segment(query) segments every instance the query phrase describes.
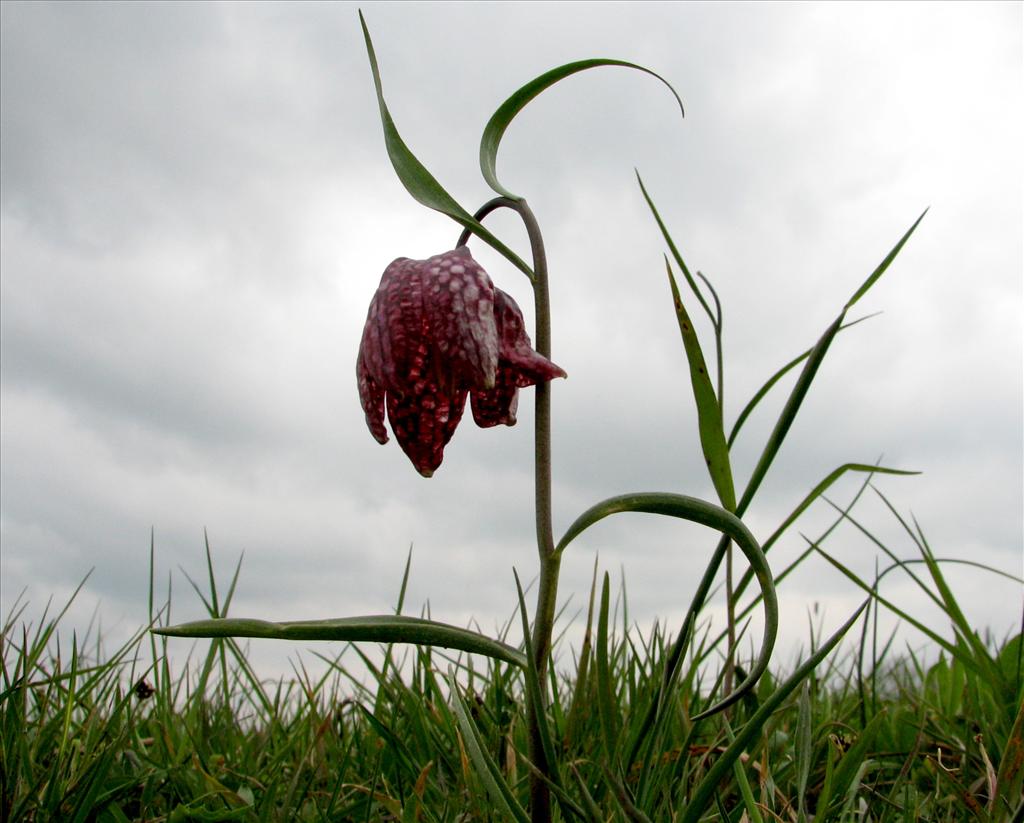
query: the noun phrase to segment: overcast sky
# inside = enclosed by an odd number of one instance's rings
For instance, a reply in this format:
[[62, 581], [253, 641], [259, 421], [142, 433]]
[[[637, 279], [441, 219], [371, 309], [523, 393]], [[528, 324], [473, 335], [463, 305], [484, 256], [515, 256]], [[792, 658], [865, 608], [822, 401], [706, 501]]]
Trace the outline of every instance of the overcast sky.
[[[34, 616], [52, 595], [58, 603], [94, 568], [67, 625], [82, 630], [94, 608], [114, 633], [145, 622], [150, 531], [154, 530], [158, 579], [173, 575], [175, 619], [203, 616], [180, 571], [202, 578], [204, 528], [224, 578], [245, 551], [234, 614], [284, 619], [386, 612], [393, 606], [409, 545], [414, 547], [408, 610], [493, 631], [514, 609], [513, 566], [527, 579], [536, 572], [532, 503], [532, 389], [521, 393], [519, 426], [480, 431], [466, 418], [433, 479], [420, 478], [394, 441], [382, 448], [365, 428], [353, 369], [367, 307], [386, 265], [399, 256], [423, 258], [453, 247], [459, 227], [411, 200], [389, 168], [355, 4], [2, 3], [2, 610], [24, 590]], [[480, 130], [496, 107], [517, 87], [558, 64], [596, 56], [640, 62], [671, 81], [687, 105], [684, 121], [665, 87], [641, 73], [605, 67], [570, 78], [535, 100], [508, 130], [497, 165], [504, 183], [528, 199], [544, 230], [551, 270], [554, 360], [569, 373], [553, 390], [555, 532], [610, 494], [657, 489], [714, 498], [701, 458], [691, 391], [662, 261], [663, 244], [634, 180], [638, 168], [690, 266], [711, 278], [724, 302], [727, 422], [775, 369], [811, 344], [921, 211], [932, 208], [894, 266], [855, 311], [884, 313], [839, 337], [747, 521], [762, 540], [816, 482], [844, 461], [875, 462], [924, 473], [877, 483], [904, 516], [916, 516], [936, 552], [1022, 574], [1022, 8], [1021, 4], [363, 3], [393, 116], [409, 147], [469, 211], [491, 197], [476, 164]], [[560, 594], [583, 606], [595, 552], [603, 569], [625, 574], [632, 618], [646, 629], [657, 616], [678, 624], [716, 535], [650, 516], [624, 515], [596, 526], [567, 551]], [[819, 558], [780, 588], [786, 648], [807, 639], [807, 612], [818, 602], [826, 630], [840, 623], [862, 596]], [[1021, 586], [989, 574], [948, 568], [969, 619], [1003, 637], [1021, 621]], [[733, 451], [739, 484], [744, 484], [791, 383], [784, 384], [748, 425]], [[856, 512], [900, 557], [916, 554], [878, 498], [870, 493]], [[849, 526], [827, 545], [859, 574], [870, 575], [881, 552]], [[527, 279], [477, 241], [473, 253], [533, 319]], [[830, 518], [821, 503], [768, 556], [781, 569]], [[936, 619], [910, 584], [891, 575], [884, 590], [926, 620]], [[487, 225], [526, 255], [525, 233], [508, 214], [495, 215]], [[850, 499], [859, 477], [833, 489], [837, 502]]]

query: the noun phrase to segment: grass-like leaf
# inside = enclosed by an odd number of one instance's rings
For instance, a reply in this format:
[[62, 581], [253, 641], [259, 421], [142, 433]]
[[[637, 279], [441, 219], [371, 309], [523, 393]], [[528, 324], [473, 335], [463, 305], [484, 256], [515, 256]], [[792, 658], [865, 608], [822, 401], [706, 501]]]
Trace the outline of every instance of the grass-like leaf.
[[883, 260], [861, 285], [845, 305], [844, 311], [849, 309], [860, 300], [863, 296], [885, 272], [928, 212], [926, 208], [890, 251]]
[[1018, 811], [1024, 813], [1024, 794], [1022, 794], [1022, 785], [1024, 785], [1024, 701], [1019, 707], [1015, 717], [999, 767], [997, 777], [997, 785], [1001, 796], [1007, 804], [1012, 803], [1014, 798], [1018, 798], [1020, 803]]
[[451, 693], [452, 704], [463, 739], [478, 776], [495, 805], [507, 818], [522, 823], [529, 823], [529, 818], [517, 800], [502, 776], [500, 770], [488, 752], [471, 717], [453, 676], [449, 675], [448, 681]]
[[[793, 523], [840, 478], [850, 471], [869, 474], [908, 475], [920, 474], [915, 471], [896, 469], [882, 466], [859, 463], [846, 463], [831, 472], [811, 490], [763, 543], [761, 548], [766, 554], [770, 549]], [[734, 596], [738, 598], [746, 588], [753, 576], [752, 571], [748, 569], [744, 573], [736, 587]]]
[[[814, 349], [810, 348], [791, 360], [772, 375], [755, 393], [741, 411], [733, 425], [728, 438], [728, 447], [732, 447], [743, 425], [761, 401], [778, 382], [783, 377], [798, 365], [806, 360]], [[875, 316], [876, 313], [842, 324], [838, 331], [841, 332]]]
[[635, 69], [655, 77], [667, 86], [679, 104], [680, 112], [684, 112], [680, 97], [668, 81], [653, 71], [637, 64], [613, 59], [595, 58], [562, 65], [539, 76], [517, 90], [496, 110], [486, 125], [481, 139], [480, 152], [480, 164], [482, 173], [489, 186], [500, 195], [516, 200], [523, 199], [503, 186], [498, 180], [496, 170], [496, 159], [501, 140], [510, 123], [526, 105], [545, 90], [559, 81], [579, 72], [592, 68], [604, 66], [617, 66]]
[[737, 513], [741, 515], [751, 503], [760, 485], [794, 422], [829, 347], [842, 328], [846, 313], [883, 275], [928, 212], [927, 208], [911, 225], [881, 263], [870, 273], [811, 350], [796, 383], [786, 401], [758, 461], [739, 503]]
[[692, 388], [698, 415], [699, 436], [708, 471], [723, 507], [730, 511], [735, 511], [736, 500], [729, 456], [729, 449], [725, 439], [720, 402], [711, 381], [698, 337], [684, 305], [667, 256], [665, 262], [678, 323], [689, 367]]
[[677, 265], [683, 273], [685, 279], [714, 326], [719, 323], [719, 316], [710, 307], [697, 286], [696, 282], [685, 263], [665, 224], [655, 206], [638, 172], [635, 173], [643, 195], [658, 225], [664, 239]]
[[547, 716], [547, 709], [536, 663], [524, 593], [517, 573], [513, 570], [517, 591], [524, 642], [526, 665], [523, 669], [528, 700], [532, 704], [533, 715], [536, 719], [536, 729], [544, 762], [534, 764], [544, 777], [561, 787], [560, 775], [558, 769], [558, 759], [555, 753], [550, 726]]
[[888, 268], [922, 220], [927, 211], [925, 210], [857, 290], [834, 321], [825, 331], [807, 356], [805, 364], [788, 398], [748, 483], [736, 512], [742, 515], [751, 501], [780, 449], [825, 356], [834, 338], [843, 325], [846, 313], [878, 280]]
[[761, 587], [765, 612], [765, 624], [761, 650], [748, 676], [734, 691], [712, 707], [694, 717], [694, 721], [720, 711], [735, 702], [754, 685], [766, 668], [774, 645], [778, 626], [778, 607], [771, 573], [763, 553], [757, 541], [738, 517], [725, 509], [697, 498], [667, 493], [636, 493], [610, 498], [595, 505], [582, 514], [574, 521], [556, 546], [556, 552], [560, 552], [583, 531], [605, 517], [622, 512], [641, 512], [675, 517], [714, 528], [735, 542], [747, 559]]
[[527, 665], [525, 656], [515, 648], [476, 632], [431, 620], [400, 615], [372, 615], [323, 620], [275, 622], [244, 618], [202, 620], [152, 630], [157, 634], [176, 637], [211, 638], [245, 637], [275, 639], [303, 640], [368, 641], [390, 643], [407, 643], [448, 648], [479, 654], [523, 668]]
[[[742, 798], [746, 816], [752, 823], [763, 823], [763, 819], [745, 771], [744, 765], [738, 757], [732, 764], [734, 776]], [[732, 730], [727, 717], [723, 716], [722, 721], [729, 741], [735, 740], [735, 736]]]
[[748, 482], [737, 510], [741, 515], [749, 505], [779, 451], [833, 340], [842, 324], [844, 314], [841, 315], [829, 326], [812, 349], [772, 431]]
[[726, 749], [710, 767], [691, 797], [680, 819], [680, 823], [697, 823], [705, 809], [711, 801], [720, 783], [732, 768], [733, 764], [758, 736], [772, 715], [782, 704], [813, 672], [839, 642], [860, 616], [870, 601], [865, 601], [857, 610], [835, 633], [765, 700], [738, 733]]
[[381, 79], [375, 53], [365, 20], [360, 10], [359, 15], [376, 91], [387, 151], [397, 176], [413, 198], [422, 204], [446, 215], [482, 239], [533, 280], [533, 273], [528, 264], [490, 232], [454, 199], [415, 156], [400, 136], [383, 96]]
[[823, 792], [816, 800], [817, 816], [827, 817], [827, 810], [833, 798], [841, 798], [847, 796], [853, 786], [854, 788], [858, 780], [859, 769], [866, 763], [879, 729], [890, 720], [884, 711], [875, 715], [858, 735], [856, 740], [842, 756], [831, 775], [831, 780], [827, 783], [829, 796]]
[[619, 722], [613, 697], [611, 667], [609, 655], [609, 622], [610, 590], [609, 575], [605, 573], [603, 579], [600, 604], [598, 615], [598, 627], [596, 651], [597, 703], [598, 713], [607, 762], [612, 762], [618, 747]]
[[798, 713], [796, 726], [795, 755], [797, 770], [796, 790], [797, 796], [797, 823], [806, 823], [808, 819], [807, 812], [807, 791], [810, 774], [813, 753], [812, 734], [812, 721], [810, 691], [810, 680], [805, 680], [802, 686], [798, 703]]

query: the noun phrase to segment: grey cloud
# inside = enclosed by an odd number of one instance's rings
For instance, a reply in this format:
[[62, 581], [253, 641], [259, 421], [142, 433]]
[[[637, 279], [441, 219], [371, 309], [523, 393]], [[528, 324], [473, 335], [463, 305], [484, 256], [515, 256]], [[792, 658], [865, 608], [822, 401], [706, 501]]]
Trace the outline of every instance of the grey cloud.
[[[512, 565], [527, 579], [533, 566], [531, 391], [523, 393], [518, 427], [484, 432], [465, 420], [432, 481], [417, 477], [394, 442], [380, 448], [365, 431], [352, 369], [367, 305], [384, 267], [396, 256], [425, 257], [453, 244], [458, 227], [410, 201], [387, 163], [354, 5], [3, 4], [2, 218], [3, 600], [31, 581], [33, 598], [67, 590], [95, 563], [87, 593], [125, 616], [144, 610], [150, 526], [155, 526], [158, 570], [201, 569], [204, 525], [224, 569], [246, 550], [238, 607], [282, 617], [384, 610], [393, 602], [408, 546], [414, 544], [411, 603], [457, 622], [473, 614], [488, 628], [509, 615]], [[687, 102], [683, 121], [664, 87], [642, 74], [609, 68], [579, 75], [531, 103], [505, 136], [498, 174], [529, 199], [544, 228], [553, 277], [555, 359], [571, 376], [555, 385], [556, 522], [562, 527], [598, 497], [647, 487], [712, 496], [703, 473], [687, 376], [664, 273], [662, 242], [632, 177], [638, 167], [691, 267], [711, 276], [724, 302], [728, 418], [777, 367], [809, 345], [925, 205], [933, 209], [894, 267], [856, 313], [887, 312], [841, 336], [750, 518], [758, 535], [768, 533], [812, 484], [841, 462], [877, 458], [929, 472], [921, 478], [881, 480], [883, 490], [918, 515], [938, 545], [1013, 569], [1021, 550], [1020, 83], [1019, 7], [1001, 5], [860, 8], [638, 4], [366, 4], [391, 110], [407, 143], [470, 210], [490, 196], [475, 167], [479, 130], [503, 97], [534, 75], [563, 62], [598, 55], [633, 60], [663, 73]], [[609, 568], [624, 566], [638, 620], [680, 614], [710, 539], [700, 532], [638, 516], [601, 525], [566, 562], [565, 596], [585, 597], [594, 551]], [[736, 446], [737, 474], [749, 473], [789, 384], [768, 399]], [[476, 242], [473, 253], [533, 317], [526, 280]], [[813, 573], [788, 582], [786, 614], [799, 615], [821, 585]], [[850, 528], [835, 549], [870, 574], [874, 551]], [[995, 625], [1014, 616], [975, 596], [978, 584], [964, 576], [973, 616]], [[522, 229], [506, 214], [489, 223], [525, 253]], [[827, 591], [837, 618], [847, 592], [839, 578]], [[779, 561], [803, 547], [797, 532], [777, 549]], [[812, 534], [830, 516], [824, 507], [801, 526]], [[196, 607], [179, 584], [181, 615]]]

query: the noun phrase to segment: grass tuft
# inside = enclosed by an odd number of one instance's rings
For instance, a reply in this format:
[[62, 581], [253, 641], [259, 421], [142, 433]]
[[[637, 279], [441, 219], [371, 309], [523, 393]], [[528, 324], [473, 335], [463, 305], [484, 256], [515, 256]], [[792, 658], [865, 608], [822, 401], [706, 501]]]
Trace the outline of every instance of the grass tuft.
[[[33, 626], [23, 622], [26, 604], [18, 600], [8, 613], [0, 640], [0, 819], [15, 821], [417, 821], [524, 820], [533, 765], [527, 758], [526, 702], [536, 699], [536, 671], [491, 658], [410, 645], [381, 645], [381, 665], [357, 644], [332, 657], [319, 654], [318, 674], [296, 659], [291, 678], [268, 682], [256, 674], [242, 647], [229, 638], [214, 638], [203, 656], [172, 669], [165, 637], [154, 637], [146, 627], [108, 654], [99, 639], [60, 637], [66, 608]], [[891, 565], [867, 581], [844, 569], [868, 599], [827, 641], [811, 630], [810, 654], [792, 672], [772, 671], [728, 714], [695, 720], [722, 687], [722, 673], [711, 667], [726, 641], [704, 627], [669, 678], [674, 639], [658, 624], [646, 635], [613, 613], [608, 577], [595, 574], [582, 646], [559, 655], [573, 666], [550, 671], [552, 697], [545, 714], [547, 757], [559, 764], [549, 784], [559, 820], [797, 821], [1007, 821], [1020, 809], [1024, 766], [1024, 645], [1021, 634], [998, 641], [971, 630], [920, 527], [900, 519], [919, 556], [901, 559], [882, 549]], [[876, 636], [879, 610], [898, 608], [879, 594], [879, 583], [890, 571], [906, 574], [949, 617], [946, 635], [928, 627], [942, 652], [929, 664], [913, 649], [895, 657], [892, 640]], [[208, 554], [209, 590], [195, 589], [213, 617], [227, 612], [238, 570], [225, 597], [215, 589], [212, 557]], [[836, 515], [877, 541], [846, 506]], [[151, 584], [151, 626], [159, 627], [168, 607], [156, 611]], [[825, 557], [820, 537], [805, 558]], [[354, 658], [369, 675], [353, 673]]]

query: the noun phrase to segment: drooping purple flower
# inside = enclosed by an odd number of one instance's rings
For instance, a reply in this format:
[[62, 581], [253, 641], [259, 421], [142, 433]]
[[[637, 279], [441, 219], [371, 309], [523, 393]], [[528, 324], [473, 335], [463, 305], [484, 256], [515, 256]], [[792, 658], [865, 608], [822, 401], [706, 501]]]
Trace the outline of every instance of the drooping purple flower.
[[468, 393], [477, 426], [488, 427], [500, 424], [515, 425], [518, 389], [566, 375], [563, 370], [532, 349], [520, 308], [508, 294], [496, 288], [465, 246], [421, 261], [399, 258], [387, 267], [369, 308], [357, 361], [357, 379], [361, 402], [371, 434], [383, 445], [389, 438], [383, 422], [385, 411], [399, 444], [421, 474], [429, 478], [442, 462], [443, 451], [461, 419]]

